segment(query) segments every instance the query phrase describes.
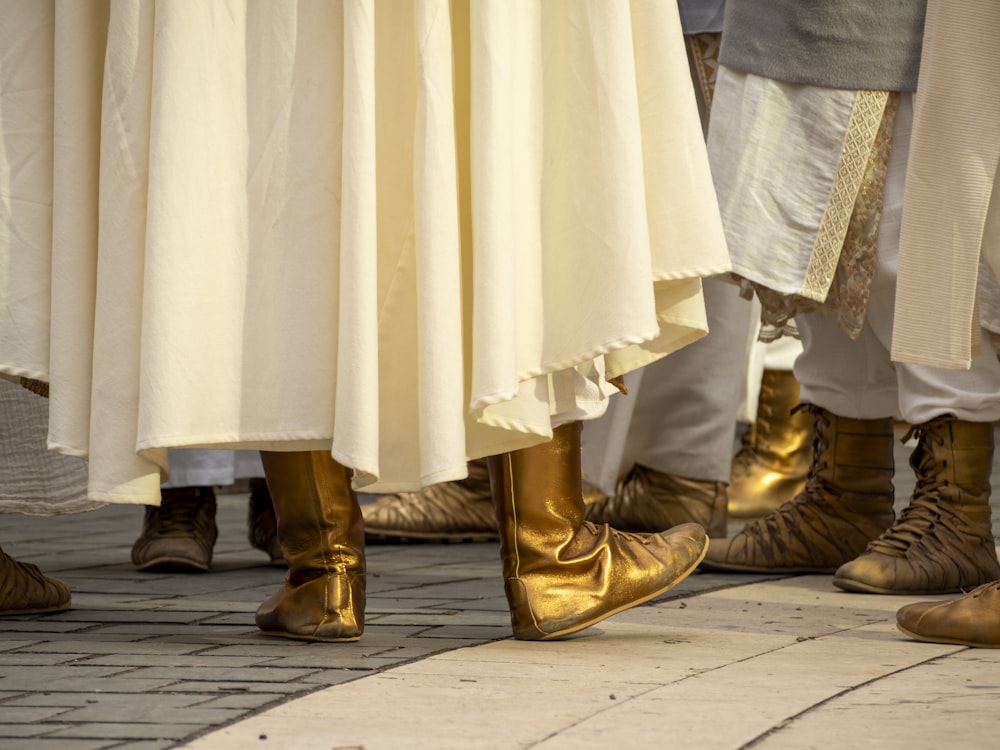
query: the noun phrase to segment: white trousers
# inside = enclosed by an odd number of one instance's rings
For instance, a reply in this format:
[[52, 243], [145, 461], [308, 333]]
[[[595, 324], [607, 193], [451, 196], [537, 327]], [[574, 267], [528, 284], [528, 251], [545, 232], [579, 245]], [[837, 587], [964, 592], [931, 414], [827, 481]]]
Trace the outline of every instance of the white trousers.
[[[915, 425], [948, 413], [967, 421], [994, 421], [1000, 419], [1000, 362], [989, 336], [984, 336], [981, 351], [968, 371], [947, 370], [892, 362], [890, 357], [895, 298], [897, 262], [906, 162], [912, 118], [912, 97], [904, 95], [894, 123], [893, 146], [887, 170], [882, 216], [879, 229], [878, 262], [872, 286], [866, 322], [858, 339], [853, 341], [838, 329], [833, 318], [817, 313], [796, 316], [804, 348], [794, 367], [801, 389], [802, 399], [844, 417], [870, 419], [892, 416]], [[927, 320], [928, 328], [935, 322]]]
[[258, 451], [244, 450], [176, 449], [170, 451], [170, 479], [161, 486], [167, 488], [198, 486], [232, 485], [237, 479], [252, 478], [263, 478], [264, 474]]

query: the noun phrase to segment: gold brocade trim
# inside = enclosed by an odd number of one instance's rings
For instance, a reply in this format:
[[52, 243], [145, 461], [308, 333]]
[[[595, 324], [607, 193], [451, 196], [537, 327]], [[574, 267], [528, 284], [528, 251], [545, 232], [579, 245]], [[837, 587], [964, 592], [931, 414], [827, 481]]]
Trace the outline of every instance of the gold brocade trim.
[[29, 378], [21, 377], [20, 380], [20, 385], [26, 389], [36, 394], [46, 398], [49, 398], [49, 387], [47, 383]]
[[800, 294], [788, 295], [742, 280], [743, 293], [746, 297], [752, 288], [757, 293], [762, 305], [760, 341], [771, 341], [786, 335], [798, 336], [793, 319], [795, 315], [816, 310], [837, 316], [839, 327], [855, 340], [859, 334], [866, 314], [871, 281], [874, 273], [886, 171], [890, 152], [892, 127], [899, 100], [899, 94], [881, 91], [858, 91], [848, 125], [844, 145], [836, 170], [832, 192], [819, 228]]
[[690, 35], [685, 36], [689, 62], [695, 87], [696, 94], [703, 123], [707, 123], [710, 112], [719, 66], [718, 59], [722, 34], [717, 32]]

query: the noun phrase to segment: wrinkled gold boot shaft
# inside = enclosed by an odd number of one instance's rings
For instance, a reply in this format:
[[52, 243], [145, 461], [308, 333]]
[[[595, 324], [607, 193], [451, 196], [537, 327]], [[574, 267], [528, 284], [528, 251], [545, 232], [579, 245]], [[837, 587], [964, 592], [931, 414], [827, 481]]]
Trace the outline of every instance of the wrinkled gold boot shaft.
[[811, 462], [813, 429], [813, 418], [806, 410], [798, 410], [800, 389], [793, 373], [789, 371], [764, 370], [756, 419], [744, 438], [742, 447], [733, 460], [728, 496], [728, 515], [738, 518], [758, 517], [793, 499], [804, 487]]
[[843, 565], [836, 573], [834, 584], [845, 590], [868, 593], [924, 595], [965, 591], [1000, 578], [1000, 563], [997, 558], [991, 523], [990, 499], [994, 448], [994, 424], [987, 422], [967, 422], [946, 414], [912, 429], [919, 439], [909, 461], [916, 474], [917, 483], [908, 505], [894, 524], [868, 546], [863, 555]]
[[365, 569], [363, 521], [357, 499], [350, 485], [350, 470], [335, 461], [325, 451], [285, 452], [260, 451], [277, 518], [278, 538], [289, 569], [283, 587], [257, 610], [257, 625], [267, 634], [312, 641], [355, 641], [363, 632], [365, 600]]
[[551, 442], [488, 459], [497, 520], [504, 581], [515, 638], [526, 640], [545, 640], [571, 634], [616, 613], [657, 596], [681, 581], [697, 566], [708, 544], [703, 528], [690, 523], [660, 534], [628, 534], [584, 521], [580, 457], [580, 423], [572, 423], [555, 429]]

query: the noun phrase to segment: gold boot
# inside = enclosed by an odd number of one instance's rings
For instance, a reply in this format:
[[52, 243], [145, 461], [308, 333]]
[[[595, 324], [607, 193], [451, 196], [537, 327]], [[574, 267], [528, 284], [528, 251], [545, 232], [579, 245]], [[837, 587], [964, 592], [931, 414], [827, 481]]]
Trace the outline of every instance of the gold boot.
[[61, 611], [69, 608], [71, 604], [71, 594], [69, 589], [62, 581], [45, 575], [34, 565], [20, 562], [0, 550], [0, 615], [27, 615]]
[[760, 572], [832, 573], [843, 563], [854, 558], [893, 521], [893, 419], [862, 420], [839, 417], [818, 407], [808, 406], [815, 419], [812, 466], [804, 489], [795, 499], [768, 515], [749, 524], [730, 539], [712, 539], [703, 566], [708, 569]]
[[843, 565], [836, 573], [833, 584], [848, 591], [890, 594], [938, 594], [965, 591], [1000, 578], [1000, 571], [991, 526], [990, 496], [994, 446], [994, 424], [987, 422], [966, 422], [947, 415], [913, 427], [919, 441], [910, 458], [910, 464], [917, 474], [916, 485], [908, 506], [893, 525], [867, 547], [863, 555]]
[[799, 402], [799, 384], [791, 371], [764, 370], [756, 420], [744, 436], [741, 448], [733, 458], [728, 497], [728, 512], [731, 517], [746, 518], [762, 516], [794, 498], [804, 487], [811, 462], [812, 444], [812, 416], [804, 410], [797, 409]]
[[706, 550], [707, 538], [702, 527], [690, 523], [660, 534], [639, 535], [621, 532], [585, 521], [580, 462], [580, 422], [557, 427], [550, 442], [488, 459], [499, 533], [503, 574], [514, 636], [522, 640], [546, 640], [571, 634], [637, 604], [643, 603], [672, 588], [694, 570]]
[[619, 529], [635, 532], [658, 532], [685, 523], [697, 523], [705, 528], [710, 537], [725, 537], [727, 532], [727, 502], [726, 487], [723, 482], [690, 479], [662, 472], [637, 464], [618, 486], [614, 496], [598, 498], [586, 503], [585, 518], [595, 523], [606, 523]]
[[257, 610], [256, 623], [265, 634], [310, 641], [357, 641], [363, 632], [365, 600], [365, 567], [363, 523], [358, 502], [350, 484], [350, 470], [337, 463], [326, 451], [280, 452], [260, 451], [277, 518], [278, 538], [289, 569], [283, 587]]
[[897, 626], [900, 631], [917, 640], [928, 642], [952, 644], [984, 648], [1000, 648], [1000, 581], [995, 581], [983, 585], [960, 597], [947, 601], [920, 602], [902, 607], [897, 613]]
[[485, 458], [468, 462], [468, 475], [466, 479], [436, 484], [419, 491], [384, 495], [373, 502], [362, 507], [367, 540], [380, 542], [425, 541], [453, 542], [472, 541], [495, 541], [497, 537], [496, 524], [491, 495], [489, 476]]

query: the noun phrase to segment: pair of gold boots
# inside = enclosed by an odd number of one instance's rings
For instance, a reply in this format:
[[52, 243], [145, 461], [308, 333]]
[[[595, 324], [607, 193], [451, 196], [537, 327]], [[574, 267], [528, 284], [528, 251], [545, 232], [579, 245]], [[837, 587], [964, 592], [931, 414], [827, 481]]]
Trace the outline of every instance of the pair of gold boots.
[[[569, 635], [669, 590], [694, 570], [706, 552], [708, 541], [703, 527], [689, 523], [658, 534], [629, 534], [585, 521], [580, 465], [580, 423], [558, 427], [551, 442], [488, 459], [504, 583], [515, 638], [525, 640], [545, 640]], [[278, 520], [278, 537], [289, 568], [283, 587], [257, 611], [257, 624], [265, 634], [315, 641], [355, 641], [364, 629], [365, 589], [364, 520], [350, 484], [349, 472], [324, 452], [261, 453]]]

